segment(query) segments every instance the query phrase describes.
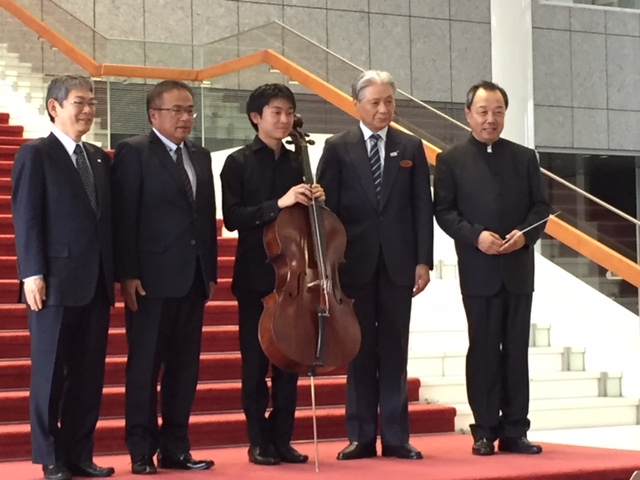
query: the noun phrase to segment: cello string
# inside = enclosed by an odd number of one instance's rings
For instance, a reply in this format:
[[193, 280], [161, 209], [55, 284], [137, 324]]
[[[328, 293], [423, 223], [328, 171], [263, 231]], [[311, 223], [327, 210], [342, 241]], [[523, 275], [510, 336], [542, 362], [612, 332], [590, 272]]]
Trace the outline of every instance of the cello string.
[[313, 199], [311, 208], [312, 212], [312, 228], [315, 240], [316, 254], [320, 277], [321, 290], [325, 300], [325, 308], [327, 313], [329, 313], [329, 297], [327, 281], [328, 281], [328, 276], [325, 257], [323, 237], [321, 230], [322, 229], [322, 225], [319, 220], [318, 209], [315, 199]]

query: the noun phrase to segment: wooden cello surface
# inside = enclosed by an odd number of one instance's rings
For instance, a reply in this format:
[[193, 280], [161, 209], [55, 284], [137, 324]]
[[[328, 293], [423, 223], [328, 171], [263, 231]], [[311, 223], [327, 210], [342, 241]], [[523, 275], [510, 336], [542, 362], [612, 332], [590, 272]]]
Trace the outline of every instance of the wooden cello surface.
[[[263, 299], [264, 307], [259, 326], [259, 337], [262, 348], [271, 362], [283, 369], [304, 374], [313, 374], [317, 371], [327, 371], [347, 364], [359, 351], [361, 335], [358, 321], [353, 309], [353, 301], [345, 296], [340, 288], [338, 276], [338, 267], [344, 260], [343, 256], [346, 245], [346, 232], [340, 220], [330, 210], [314, 201], [309, 207], [299, 204], [283, 209], [276, 220], [265, 228], [263, 240], [269, 260], [275, 268], [276, 280], [274, 292]], [[303, 163], [305, 182], [310, 185], [314, 183], [310, 165], [305, 134], [300, 131], [301, 120], [297, 129], [295, 123], [292, 138]]]

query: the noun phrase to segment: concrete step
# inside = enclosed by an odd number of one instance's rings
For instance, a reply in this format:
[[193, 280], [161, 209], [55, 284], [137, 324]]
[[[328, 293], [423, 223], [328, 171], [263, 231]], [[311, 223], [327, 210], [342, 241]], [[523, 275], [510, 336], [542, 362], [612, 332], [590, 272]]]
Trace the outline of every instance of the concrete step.
[[446, 350], [458, 350], [467, 346], [468, 342], [468, 335], [466, 329], [452, 329], [444, 330], [418, 331], [411, 331], [409, 339], [409, 356], [422, 353]]
[[[635, 425], [640, 424], [640, 400], [627, 398], [594, 397], [592, 398], [578, 398], [543, 400], [531, 400], [529, 414], [533, 430], [542, 430], [612, 426]], [[469, 425], [474, 421], [468, 404], [453, 404], [457, 411], [455, 423], [456, 430], [469, 432]]]
[[[601, 397], [607, 396], [607, 387], [611, 386], [612, 397], [619, 397], [621, 390], [621, 374], [593, 372], [546, 372], [530, 375], [530, 400], [544, 400], [578, 398]], [[420, 400], [428, 403], [451, 404], [463, 403], [467, 400], [466, 381], [464, 376], [452, 376], [450, 377], [421, 377]]]
[[[434, 351], [421, 353], [415, 352], [410, 352], [408, 363], [409, 376], [416, 377], [452, 377], [465, 375], [465, 368], [466, 350]], [[584, 371], [584, 363], [585, 349], [576, 347], [531, 347], [529, 351], [529, 369], [531, 374], [572, 371], [577, 372]]]
[[4, 70], [0, 76], [0, 78], [6, 81], [15, 82], [23, 86], [28, 84], [35, 88], [42, 90], [44, 90], [43, 86], [46, 85], [42, 74], [27, 72], [23, 73], [19, 73], [15, 71], [8, 70]]
[[0, 93], [0, 107], [11, 112], [14, 108], [18, 108], [26, 106], [31, 106], [37, 109], [44, 103], [44, 97], [32, 97], [30, 93], [17, 92], [13, 91], [9, 93]]
[[19, 76], [23, 74], [32, 74], [32, 68], [31, 64], [19, 62], [19, 59], [15, 58], [6, 58], [6, 57], [2, 60], [0, 60], [0, 68], [2, 68], [11, 75], [15, 75]]

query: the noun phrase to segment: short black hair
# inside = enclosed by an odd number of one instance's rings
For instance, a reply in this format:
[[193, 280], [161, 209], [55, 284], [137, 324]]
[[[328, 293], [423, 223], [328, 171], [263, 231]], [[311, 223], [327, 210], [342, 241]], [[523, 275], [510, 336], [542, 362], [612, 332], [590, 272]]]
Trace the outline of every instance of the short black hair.
[[181, 81], [171, 80], [165, 80], [155, 85], [147, 95], [146, 104], [146, 108], [149, 120], [151, 121], [149, 110], [158, 107], [160, 101], [165, 93], [174, 90], [186, 90], [193, 98], [193, 91], [187, 84]]
[[486, 91], [498, 91], [502, 96], [504, 100], [505, 104], [505, 109], [507, 109], [509, 104], [508, 96], [505, 90], [497, 84], [493, 82], [485, 80], [482, 80], [474, 85], [468, 90], [466, 98], [466, 103], [465, 105], [467, 110], [470, 110], [472, 104], [476, 94], [478, 90], [482, 89]]
[[257, 113], [261, 116], [265, 107], [269, 105], [273, 99], [283, 99], [289, 102], [292, 106], [294, 111], [296, 110], [296, 101], [293, 92], [285, 85], [277, 83], [273, 83], [269, 84], [264, 84], [256, 88], [250, 95], [246, 104], [246, 113], [252, 126], [257, 133], [259, 127], [251, 120], [251, 113]]

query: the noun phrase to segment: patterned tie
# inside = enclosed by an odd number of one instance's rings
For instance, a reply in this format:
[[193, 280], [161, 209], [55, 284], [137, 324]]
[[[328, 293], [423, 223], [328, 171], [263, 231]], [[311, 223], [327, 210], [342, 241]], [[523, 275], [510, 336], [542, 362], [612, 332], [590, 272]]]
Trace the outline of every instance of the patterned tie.
[[194, 202], [194, 196], [192, 184], [186, 169], [184, 165], [183, 155], [181, 146], [178, 146], [175, 151], [176, 157], [175, 163], [178, 168], [180, 175], [182, 181], [186, 190], [188, 197], [191, 202]]
[[94, 179], [92, 172], [87, 160], [83, 149], [80, 144], [77, 144], [74, 150], [74, 152], [76, 159], [76, 167], [79, 173], [85, 190], [87, 194], [92, 208], [95, 213], [97, 213], [97, 202]]
[[369, 154], [369, 158], [373, 177], [374, 185], [375, 190], [377, 198], [380, 199], [382, 186], [382, 173], [380, 152], [378, 147], [378, 143], [381, 138], [380, 134], [374, 133], [369, 137], [371, 141], [371, 149]]

